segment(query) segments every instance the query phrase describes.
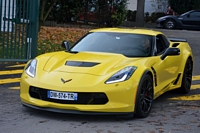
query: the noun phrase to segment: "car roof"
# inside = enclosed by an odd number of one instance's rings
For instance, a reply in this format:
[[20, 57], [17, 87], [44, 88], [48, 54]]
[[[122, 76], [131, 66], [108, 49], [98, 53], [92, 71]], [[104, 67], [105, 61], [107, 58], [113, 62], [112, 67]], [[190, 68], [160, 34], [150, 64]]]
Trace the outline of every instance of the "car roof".
[[192, 11], [200, 11], [200, 9], [195, 9], [193, 10], [189, 10]]
[[191, 10], [181, 14], [182, 17], [184, 15], [195, 11], [200, 12], [200, 9], [193, 9], [195, 10]]
[[134, 28], [98, 28], [100, 29], [95, 29], [88, 31], [91, 32], [107, 32], [122, 33], [126, 33], [139, 34], [148, 35], [155, 36], [159, 34], [164, 34], [161, 32], [149, 29]]

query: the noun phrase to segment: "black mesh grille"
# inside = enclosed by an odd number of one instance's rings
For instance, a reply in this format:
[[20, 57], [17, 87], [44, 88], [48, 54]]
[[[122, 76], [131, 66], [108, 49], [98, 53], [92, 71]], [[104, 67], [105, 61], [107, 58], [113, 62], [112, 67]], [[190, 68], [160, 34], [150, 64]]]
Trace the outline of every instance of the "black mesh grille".
[[[75, 101], [67, 100], [51, 99], [47, 97], [48, 90], [46, 89], [34, 87], [31, 86], [29, 90], [29, 92], [30, 96], [34, 98], [52, 102], [64, 104], [106, 104], [108, 101], [108, 99], [105, 93], [99, 92], [89, 92], [91, 93], [78, 92], [78, 99]], [[51, 91], [53, 91], [52, 89]]]

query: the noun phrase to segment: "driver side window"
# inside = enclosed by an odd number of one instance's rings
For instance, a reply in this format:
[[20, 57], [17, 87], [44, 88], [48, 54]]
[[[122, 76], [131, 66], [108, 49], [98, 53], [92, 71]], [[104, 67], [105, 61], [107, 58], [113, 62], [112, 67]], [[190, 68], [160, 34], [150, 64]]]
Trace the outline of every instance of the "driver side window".
[[165, 41], [162, 36], [163, 35], [157, 35], [156, 38], [156, 43], [157, 55], [158, 55], [162, 54], [167, 47], [166, 43], [165, 45]]

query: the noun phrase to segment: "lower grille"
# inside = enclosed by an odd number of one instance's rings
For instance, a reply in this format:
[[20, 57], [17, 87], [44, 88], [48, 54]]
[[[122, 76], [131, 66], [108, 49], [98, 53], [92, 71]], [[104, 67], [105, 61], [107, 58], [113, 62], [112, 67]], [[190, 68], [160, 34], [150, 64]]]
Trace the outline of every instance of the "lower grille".
[[[85, 104], [87, 105], [94, 104], [92, 105], [97, 104], [106, 104], [108, 101], [108, 99], [105, 93], [99, 92], [75, 92], [78, 93], [78, 99], [76, 101], [66, 100], [52, 99], [47, 97], [48, 89], [45, 89], [31, 86], [29, 89], [29, 93], [32, 98], [40, 99], [46, 101], [57, 103], [66, 104]], [[53, 91], [55, 90], [50, 90]]]

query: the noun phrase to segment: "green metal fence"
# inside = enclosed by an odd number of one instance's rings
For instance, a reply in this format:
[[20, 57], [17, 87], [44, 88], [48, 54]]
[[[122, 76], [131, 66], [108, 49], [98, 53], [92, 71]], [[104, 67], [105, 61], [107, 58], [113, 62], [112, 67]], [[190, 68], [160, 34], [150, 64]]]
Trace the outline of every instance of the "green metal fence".
[[1, 27], [0, 38], [0, 61], [10, 61], [23, 62], [35, 57], [37, 53], [37, 41], [38, 33], [39, 11], [39, 6], [40, 0], [0, 0], [0, 19], [1, 17], [0, 23]]

